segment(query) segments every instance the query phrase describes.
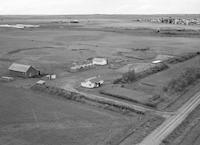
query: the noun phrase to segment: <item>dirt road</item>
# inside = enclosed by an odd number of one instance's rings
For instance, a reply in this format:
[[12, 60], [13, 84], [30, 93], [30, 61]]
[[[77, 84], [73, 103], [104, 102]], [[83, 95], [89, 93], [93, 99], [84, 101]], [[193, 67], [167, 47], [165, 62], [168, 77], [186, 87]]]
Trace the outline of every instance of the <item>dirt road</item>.
[[170, 117], [160, 126], [155, 130], [140, 143], [139, 145], [159, 145], [162, 141], [165, 138], [179, 125], [180, 125], [183, 120], [200, 104], [200, 92], [199, 92], [193, 97], [185, 104], [178, 110], [176, 111], [174, 115]]
[[149, 108], [148, 108], [130, 103], [119, 100], [108, 98], [101, 96], [87, 93], [79, 91], [71, 86], [70, 85], [64, 88], [63, 89], [74, 92], [78, 93], [85, 96], [90, 99], [93, 100], [97, 100], [105, 102], [110, 102], [110, 103], [122, 106], [125, 106], [131, 109], [132, 109], [143, 112], [151, 112], [160, 116], [165, 117], [163, 118], [168, 118], [168, 117], [173, 115], [173, 113], [169, 112], [156, 111], [156, 110]]

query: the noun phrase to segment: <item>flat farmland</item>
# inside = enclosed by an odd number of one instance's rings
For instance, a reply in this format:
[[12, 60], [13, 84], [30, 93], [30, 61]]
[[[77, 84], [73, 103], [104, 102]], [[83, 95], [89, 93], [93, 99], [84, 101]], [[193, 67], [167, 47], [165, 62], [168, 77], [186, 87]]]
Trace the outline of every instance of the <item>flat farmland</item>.
[[[5, 69], [13, 62], [17, 62], [35, 65], [42, 70], [50, 72], [63, 73], [68, 64], [70, 64], [74, 61], [82, 61], [95, 56], [107, 57], [109, 59], [119, 59], [126, 60], [129, 62], [148, 62], [155, 58], [159, 54], [175, 55], [189, 52], [198, 51], [200, 43], [199, 38], [183, 37], [160, 37], [153, 33], [147, 32], [141, 34], [142, 29], [137, 30], [136, 27], [130, 27], [131, 30], [122, 29], [121, 27], [109, 28], [99, 25], [100, 21], [95, 19], [90, 22], [83, 20], [78, 25], [74, 25], [66, 23], [53, 23], [54, 20], [48, 20], [48, 22], [34, 22], [42, 26], [38, 28], [16, 29], [12, 28], [0, 28], [0, 62], [1, 66], [0, 73], [5, 73]], [[143, 52], [133, 50], [137, 49], [143, 49], [146, 48], [150, 50]], [[105, 23], [111, 25], [113, 20], [106, 19]], [[118, 23], [125, 21], [123, 20], [118, 20]], [[17, 23], [13, 22], [8, 21], [8, 23]], [[31, 19], [29, 23], [33, 23]], [[24, 22], [28, 23], [29, 21], [27, 20]]]
[[44, 145], [42, 144], [49, 145], [58, 145], [62, 144], [79, 145], [107, 144], [109, 141], [112, 142], [112, 140], [116, 141], [122, 137], [122, 132], [126, 130], [130, 125], [137, 126], [138, 122], [142, 122], [146, 120], [144, 116], [135, 114], [131, 116], [122, 115], [122, 114], [111, 111], [93, 107], [82, 104], [77, 104], [73, 102], [66, 101], [53, 98], [45, 94], [39, 94], [31, 91], [9, 87], [4, 86], [0, 85], [0, 130], [0, 144], [3, 145], [7, 144], [8, 145]]
[[[0, 82], [0, 145], [90, 145], [116, 145], [123, 144], [126, 139], [133, 144], [139, 143], [142, 139], [163, 122], [164, 118], [154, 114], [157, 111], [163, 111], [162, 104], [160, 108], [154, 108], [149, 112], [139, 112], [133, 109], [129, 109], [111, 104], [101, 104], [98, 102], [86, 100], [82, 103], [64, 99], [56, 94], [52, 95], [41, 92], [34, 91], [30, 89], [39, 79], [44, 79], [47, 84], [58, 89], [62, 88], [66, 90], [79, 91], [87, 95], [101, 95], [99, 91], [106, 88], [108, 93], [119, 95], [118, 98], [102, 95], [114, 101], [119, 101], [125, 98], [125, 102], [142, 107], [147, 107], [145, 103], [157, 99], [161, 102], [163, 99], [159, 89], [169, 81], [173, 77], [179, 74], [185, 67], [196, 66], [200, 65], [200, 60], [199, 56], [190, 60], [180, 63], [174, 64], [170, 64], [167, 70], [150, 75], [143, 79], [133, 83], [116, 85], [118, 87], [125, 87], [121, 90], [108, 87], [116, 86], [112, 82], [123, 74], [117, 70], [129, 64], [150, 63], [160, 55], [171, 55], [175, 56], [188, 53], [200, 51], [200, 26], [184, 26], [163, 24], [139, 23], [132, 20], [137, 17], [123, 16], [107, 16], [95, 15], [93, 16], [70, 16], [70, 18], [63, 16], [32, 16], [4, 16], [0, 21], [0, 25], [9, 24], [35, 24], [41, 26], [37, 28], [27, 28], [21, 29], [0, 27], [0, 77], [5, 76], [10, 76], [8, 68], [14, 62], [31, 65], [35, 67], [45, 74], [56, 74], [56, 80], [49, 80], [45, 77], [27, 79], [15, 77], [13, 82]], [[102, 66], [94, 66], [94, 68], [73, 73], [67, 70], [73, 63], [84, 63], [95, 57], [104, 57], [108, 59], [108, 65]], [[87, 89], [80, 87], [81, 81], [95, 76], [101, 76], [105, 82], [99, 89]], [[73, 24], [68, 21], [74, 19], [80, 20], [78, 24]], [[160, 27], [162, 33], [155, 32]], [[193, 95], [191, 90], [190, 95], [186, 94], [188, 98]], [[194, 129], [192, 132], [200, 132]], [[192, 34], [194, 30], [196, 34]], [[196, 91], [200, 90], [196, 87]]]
[[106, 89], [101, 91], [101, 93], [107, 95], [118, 98], [126, 100], [135, 102], [139, 103], [144, 104], [148, 102], [148, 99], [152, 98], [152, 96], [144, 93], [145, 92], [141, 92], [128, 89], [119, 87], [107, 87]]
[[141, 80], [141, 83], [146, 84], [148, 84], [156, 87], [160, 87], [164, 86], [172, 79], [180, 75], [186, 68], [195, 67], [199, 67], [200, 63], [200, 57], [198, 56], [190, 60], [180, 63], [174, 65], [170, 65], [170, 69], [168, 69], [166, 70], [155, 74], [147, 77]]

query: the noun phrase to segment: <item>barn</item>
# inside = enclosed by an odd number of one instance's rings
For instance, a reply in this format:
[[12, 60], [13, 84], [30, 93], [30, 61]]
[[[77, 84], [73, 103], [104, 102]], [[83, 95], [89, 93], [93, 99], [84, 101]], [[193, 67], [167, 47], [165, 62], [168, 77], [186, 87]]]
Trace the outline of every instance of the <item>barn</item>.
[[21, 77], [29, 78], [34, 77], [40, 75], [40, 71], [39, 71], [30, 65], [18, 64], [19, 63], [14, 63], [9, 67], [9, 71], [11, 75]]

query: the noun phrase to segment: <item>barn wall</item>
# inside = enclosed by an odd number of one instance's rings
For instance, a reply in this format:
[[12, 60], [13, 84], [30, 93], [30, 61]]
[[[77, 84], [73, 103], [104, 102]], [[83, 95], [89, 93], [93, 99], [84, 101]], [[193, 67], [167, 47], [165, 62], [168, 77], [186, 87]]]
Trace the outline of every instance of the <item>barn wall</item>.
[[39, 71], [35, 69], [32, 67], [30, 67], [28, 71], [26, 73], [18, 71], [9, 70], [10, 74], [13, 76], [24, 77], [25, 78], [37, 76], [39, 75]]
[[39, 71], [32, 67], [30, 67], [30, 68], [27, 72], [27, 74], [26, 72], [27, 77], [31, 77], [38, 76], [39, 75]]
[[11, 70], [9, 71], [12, 76], [25, 77], [26, 77], [26, 74], [25, 73]]

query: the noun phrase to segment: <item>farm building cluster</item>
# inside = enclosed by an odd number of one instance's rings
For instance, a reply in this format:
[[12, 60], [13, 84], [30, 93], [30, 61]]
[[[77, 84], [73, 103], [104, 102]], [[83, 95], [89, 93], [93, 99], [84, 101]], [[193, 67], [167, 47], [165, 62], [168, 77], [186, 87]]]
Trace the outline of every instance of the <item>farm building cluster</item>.
[[155, 23], [162, 23], [169, 24], [184, 25], [200, 25], [200, 20], [198, 19], [187, 19], [175, 18], [169, 17], [167, 18], [163, 18], [151, 19], [148, 21]]
[[[43, 75], [40, 71], [33, 66], [24, 64], [14, 63], [8, 68], [8, 69], [11, 76], [3, 76], [3, 79], [12, 80], [14, 79], [12, 77], [34, 78], [42, 78], [42, 80], [37, 81], [37, 84], [44, 84], [47, 82], [44, 80], [53, 80], [57, 78], [56, 74], [47, 74]], [[119, 74], [123, 74], [128, 72], [133, 71], [137, 74], [139, 74], [155, 68], [156, 67], [161, 67], [162, 69], [163, 62], [164, 62], [170, 59], [174, 58], [174, 56], [168, 55], [158, 55], [150, 62], [136, 63], [132, 63], [126, 64], [115, 69], [113, 70]], [[108, 62], [107, 58], [99, 57], [95, 57], [85, 61], [73, 63], [69, 68], [69, 72], [73, 73], [78, 72], [85, 70], [85, 71], [94, 68], [102, 66], [107, 66]], [[86, 88], [97, 88], [103, 85], [104, 83], [104, 79], [98, 75], [93, 75], [93, 76], [80, 82], [80, 86]], [[111, 61], [109, 65], [112, 65]], [[110, 68], [109, 66], [106, 68]]]
[[88, 60], [81, 62], [76, 62], [72, 63], [72, 64], [69, 69], [70, 72], [76, 72], [86, 70], [93, 68], [94, 68], [95, 65], [100, 66], [107, 65], [108, 62], [106, 58], [93, 58], [92, 60]]
[[189, 19], [183, 18], [167, 17], [160, 17], [162, 18], [157, 18], [141, 19], [136, 19], [136, 21], [140, 22], [144, 22], [159, 23], [168, 24], [183, 25], [200, 25], [200, 19], [198, 18], [192, 18], [194, 19], [188, 18]]

